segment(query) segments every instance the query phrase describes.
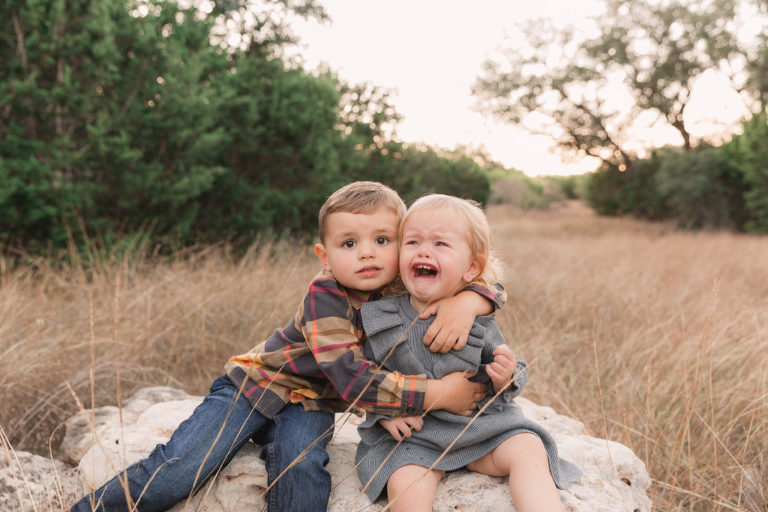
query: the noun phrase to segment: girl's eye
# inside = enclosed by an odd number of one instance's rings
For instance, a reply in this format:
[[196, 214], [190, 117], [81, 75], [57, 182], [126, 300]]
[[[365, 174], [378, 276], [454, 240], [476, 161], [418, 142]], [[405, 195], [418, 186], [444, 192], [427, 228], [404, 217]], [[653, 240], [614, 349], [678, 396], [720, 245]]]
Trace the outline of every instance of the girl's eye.
[[354, 248], [356, 244], [357, 243], [353, 240], [347, 240], [342, 243], [342, 245], [343, 247], [348, 248]]
[[386, 237], [382, 237], [377, 237], [376, 240], [376, 244], [379, 245], [386, 245], [389, 241], [390, 240]]

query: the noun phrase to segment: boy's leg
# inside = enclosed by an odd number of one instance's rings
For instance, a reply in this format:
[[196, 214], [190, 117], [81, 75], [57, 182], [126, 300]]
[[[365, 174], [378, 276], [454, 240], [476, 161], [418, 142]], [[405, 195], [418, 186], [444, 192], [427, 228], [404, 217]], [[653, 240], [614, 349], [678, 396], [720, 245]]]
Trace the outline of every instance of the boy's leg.
[[[226, 464], [242, 446], [247, 441], [269, 421], [253, 409], [249, 401], [241, 395], [235, 403], [238, 389], [227, 377], [221, 377], [212, 384], [209, 394], [188, 419], [182, 422], [165, 445], [158, 445], [148, 457], [130, 466], [127, 470], [131, 500], [138, 505], [134, 510], [126, 503], [126, 492], [116, 476], [92, 494], [87, 495], [72, 507], [72, 512], [105, 511], [109, 512], [135, 510], [142, 512], [166, 510], [187, 497], [193, 489], [197, 490], [218, 468]], [[126, 473], [121, 472], [120, 479]]]
[[326, 412], [312, 411], [305, 411], [301, 405], [291, 405], [279, 413], [268, 427], [262, 453], [266, 463], [270, 488], [267, 494], [268, 508], [270, 512], [286, 512], [290, 511], [303, 512], [313, 511], [324, 512], [327, 508], [331, 487], [331, 478], [325, 467], [330, 459], [325, 448], [333, 435], [334, 415]]
[[393, 512], [415, 512], [420, 511], [431, 512], [439, 481], [444, 477], [445, 471], [432, 470], [416, 465], [405, 465], [394, 471], [387, 483], [387, 491], [390, 508]]

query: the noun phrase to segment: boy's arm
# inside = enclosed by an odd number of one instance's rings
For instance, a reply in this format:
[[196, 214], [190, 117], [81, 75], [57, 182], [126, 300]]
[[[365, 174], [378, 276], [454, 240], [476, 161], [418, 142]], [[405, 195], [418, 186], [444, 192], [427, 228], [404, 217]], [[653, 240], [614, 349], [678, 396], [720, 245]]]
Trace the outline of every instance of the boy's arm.
[[305, 299], [297, 327], [302, 331], [320, 369], [336, 389], [342, 398], [366, 410], [391, 416], [403, 416], [421, 414], [425, 409], [442, 408], [458, 414], [473, 409], [472, 405], [484, 396], [486, 390], [478, 388], [476, 383], [469, 382], [466, 375], [448, 376], [439, 380], [428, 380], [424, 375], [408, 376], [395, 372], [385, 371], [364, 357], [358, 338], [348, 317], [349, 311], [345, 292], [341, 290], [335, 280], [330, 278], [314, 280]]
[[506, 301], [506, 293], [502, 285], [498, 283], [493, 287], [489, 288], [476, 284], [469, 285], [461, 292], [453, 297], [447, 298], [430, 305], [418, 317], [425, 319], [432, 315], [436, 315], [435, 319], [428, 329], [423, 340], [432, 352], [446, 353], [450, 350], [459, 350], [465, 346], [469, 332], [476, 316], [487, 315], [502, 307]]
[[507, 300], [507, 295], [502, 283], [496, 283], [490, 287], [485, 286], [477, 283], [471, 283], [461, 291], [469, 291], [473, 292], [484, 298], [487, 302], [486, 306], [490, 305], [491, 309], [484, 308], [485, 312], [480, 315], [489, 314], [499, 309], [502, 309]]

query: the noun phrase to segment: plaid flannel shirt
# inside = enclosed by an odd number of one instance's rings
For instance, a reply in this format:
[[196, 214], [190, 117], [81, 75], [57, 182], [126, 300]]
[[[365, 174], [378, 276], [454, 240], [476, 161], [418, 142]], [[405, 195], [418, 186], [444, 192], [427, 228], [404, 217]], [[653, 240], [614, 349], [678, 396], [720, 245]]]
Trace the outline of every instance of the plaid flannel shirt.
[[[408, 376], [379, 369], [377, 365], [364, 357], [362, 350], [364, 335], [359, 306], [378, 295], [347, 289], [328, 274], [322, 273], [314, 278], [304, 299], [291, 322], [245, 354], [232, 357], [225, 366], [227, 374], [259, 412], [270, 418], [275, 416], [287, 403], [301, 403], [306, 410], [345, 411], [352, 404], [351, 410], [357, 414], [364, 410], [391, 416], [417, 415], [423, 412], [427, 379], [424, 375]], [[506, 299], [505, 291], [498, 285], [497, 292], [477, 286], [469, 287], [492, 301], [498, 309]]]

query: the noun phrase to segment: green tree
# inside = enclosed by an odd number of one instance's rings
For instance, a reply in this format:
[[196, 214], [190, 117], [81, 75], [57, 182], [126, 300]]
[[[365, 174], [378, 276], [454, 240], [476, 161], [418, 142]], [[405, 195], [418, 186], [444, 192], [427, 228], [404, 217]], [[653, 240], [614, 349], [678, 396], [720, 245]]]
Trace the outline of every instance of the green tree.
[[222, 132], [211, 125], [216, 93], [209, 79], [229, 68], [225, 53], [209, 44], [211, 21], [198, 19], [195, 9], [182, 9], [173, 2], [147, 3], [145, 12], [130, 12], [127, 4], [106, 0], [83, 0], [76, 2], [30, 0], [6, 3], [5, 23], [13, 28], [5, 33], [14, 34], [12, 57], [2, 62], [4, 80], [0, 81], [0, 107], [5, 114], [0, 122], [0, 137], [6, 141], [0, 154], [3, 181], [13, 185], [0, 204], [3, 220], [1, 235], [6, 246], [24, 245], [31, 250], [35, 242], [61, 246], [66, 242], [66, 227], [82, 223], [88, 233], [107, 237], [116, 232], [132, 232], [152, 224], [159, 235], [188, 230], [196, 215], [189, 202], [210, 186], [220, 169], [216, 163]]
[[746, 97], [752, 111], [758, 113], [765, 112], [768, 107], [768, 0], [744, 0], [741, 4], [741, 16], [750, 20], [757, 29], [753, 40], [740, 41], [738, 52], [740, 59], [739, 63], [743, 68], [743, 72], [734, 74], [733, 86]]
[[[580, 37], [573, 28], [556, 29], [539, 21], [522, 28], [529, 45], [510, 47], [501, 59], [486, 61], [483, 74], [473, 86], [481, 109], [502, 119], [554, 137], [558, 147], [566, 152], [586, 154], [600, 159], [607, 168], [622, 171], [630, 168], [636, 156], [628, 149], [633, 121], [643, 112], [648, 112], [677, 129], [687, 150], [695, 145], [683, 117], [695, 79], [708, 69], [715, 69], [736, 52], [737, 43], [732, 22], [736, 0], [715, 0], [703, 3], [690, 0], [666, 2], [646, 0], [606, 0], [606, 12], [594, 21], [600, 36], [593, 38]], [[611, 99], [617, 78], [623, 83], [626, 97], [618, 101]], [[546, 116], [550, 122], [531, 127], [531, 115]]]
[[201, 198], [205, 213], [197, 231], [208, 234], [209, 239], [244, 237], [252, 239], [255, 234], [266, 230], [300, 233], [314, 232], [317, 212], [324, 199], [343, 182], [339, 163], [348, 158], [338, 125], [339, 95], [335, 79], [328, 75], [314, 77], [297, 68], [290, 69], [278, 58], [265, 58], [258, 53], [242, 53], [235, 56], [233, 71], [223, 78], [216, 116], [216, 125], [222, 127], [226, 135], [221, 155], [221, 164], [226, 170], [218, 176], [213, 187]]
[[657, 179], [658, 170], [663, 158], [663, 151], [654, 151], [650, 158], [639, 160], [629, 169], [624, 172], [617, 172], [609, 168], [601, 168], [587, 176], [585, 187], [585, 198], [590, 206], [601, 215], [618, 215], [627, 214], [655, 220], [669, 217], [668, 208], [658, 190]]
[[[376, 179], [390, 184], [409, 198], [428, 191], [456, 193], [482, 201], [488, 198], [488, 176], [472, 159], [404, 146], [393, 134], [399, 117], [386, 91], [370, 84], [349, 85], [327, 72], [308, 73], [297, 62], [282, 58], [284, 46], [294, 40], [289, 21], [296, 16], [326, 17], [324, 10], [313, 0], [281, 0], [200, 2], [184, 7], [172, 1], [96, 0], [13, 0], [0, 5], [0, 169], [0, 243], [2, 252], [54, 253], [66, 248], [71, 236], [82, 246], [96, 238], [109, 248], [138, 233], [169, 250], [181, 245], [229, 240], [249, 243], [262, 232], [305, 234], [315, 231], [316, 213], [324, 198], [341, 185], [354, 179]], [[238, 37], [224, 37], [223, 28], [229, 26]]]
[[407, 145], [395, 139], [396, 127], [401, 118], [389, 97], [392, 92], [369, 83], [349, 84], [341, 82], [340, 86], [341, 98], [341, 127], [347, 149], [353, 149], [354, 153], [342, 160], [341, 172], [347, 180], [375, 180], [386, 184], [398, 191], [408, 203], [426, 193], [442, 193], [470, 198], [486, 204], [490, 193], [490, 171], [478, 163], [479, 157], [466, 149], [448, 152], [417, 145]]
[[[324, 193], [316, 177], [335, 167], [333, 144], [320, 140], [338, 138], [335, 85], [297, 69], [289, 73], [281, 61], [269, 55], [285, 38], [287, 22], [272, 13], [308, 15], [318, 13], [313, 1], [266, 1], [259, 12], [271, 14], [252, 30], [262, 30], [245, 50], [211, 43], [215, 27], [245, 3], [217, 4], [214, 14], [207, 16], [196, 7], [183, 8], [174, 2], [154, 1], [135, 4], [131, 1], [95, 0], [60, 2], [53, 0], [15, 0], [1, 5], [0, 91], [0, 239], [5, 251], [21, 249], [34, 252], [66, 247], [69, 227], [78, 235], [97, 237], [110, 244], [125, 234], [151, 229], [153, 237], [183, 243], [254, 234], [252, 228], [280, 218], [275, 227], [295, 226], [318, 201], [302, 202], [305, 197]], [[247, 223], [232, 222], [231, 229], [220, 231], [221, 219], [233, 205], [211, 200], [221, 189], [236, 190], [243, 181], [271, 201], [264, 208], [275, 213], [264, 221], [259, 214]], [[260, 67], [258, 84], [266, 85], [249, 90], [237, 80], [249, 80]], [[258, 119], [237, 120], [249, 110], [255, 111]], [[296, 188], [302, 172], [311, 174], [300, 189]], [[245, 148], [257, 141], [258, 159]], [[249, 165], [259, 169], [256, 173], [246, 170]]]
[[749, 216], [744, 226], [749, 232], [768, 233], [768, 125], [765, 112], [754, 116], [748, 121], [744, 123], [744, 130], [742, 134], [734, 137], [729, 144], [723, 146], [722, 151], [728, 161], [739, 170], [744, 181], [746, 189], [744, 193], [745, 206]]
[[691, 151], [670, 150], [661, 160], [656, 178], [658, 193], [668, 209], [668, 215], [686, 227], [707, 228], [743, 229], [746, 217], [744, 195], [746, 189], [743, 178], [736, 168], [729, 162], [718, 148], [701, 147]]

